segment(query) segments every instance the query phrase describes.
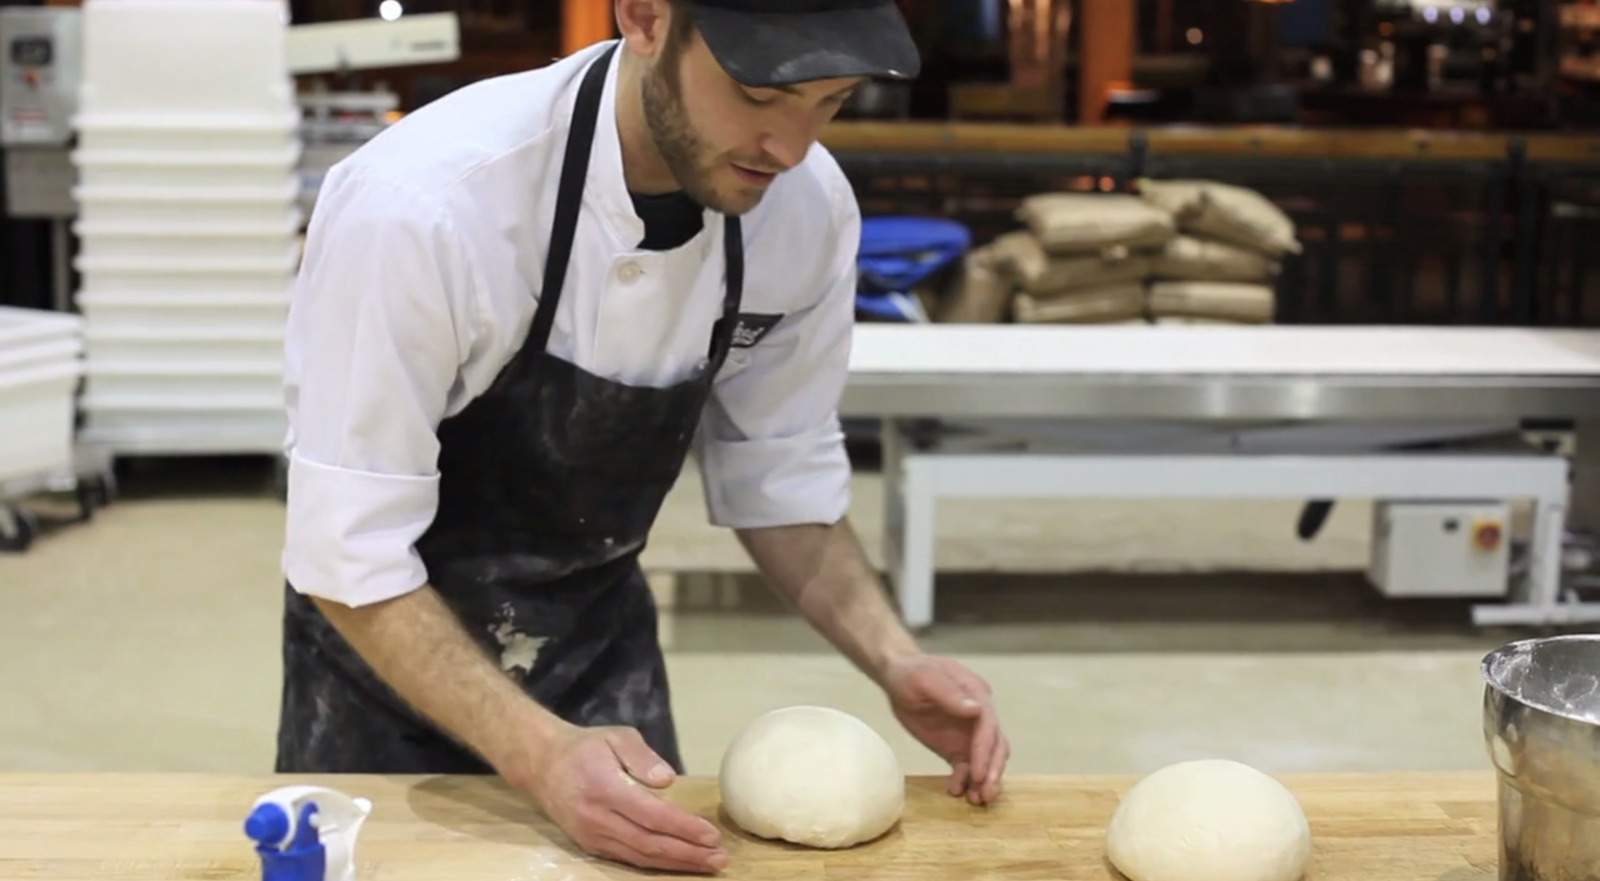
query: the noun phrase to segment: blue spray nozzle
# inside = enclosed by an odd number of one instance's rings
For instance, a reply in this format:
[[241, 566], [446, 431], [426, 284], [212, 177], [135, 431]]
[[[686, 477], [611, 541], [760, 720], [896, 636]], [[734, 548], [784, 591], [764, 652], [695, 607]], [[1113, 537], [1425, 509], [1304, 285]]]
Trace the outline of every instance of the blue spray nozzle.
[[[283, 829], [276, 837], [270, 837], [265, 841], [252, 835], [259, 842], [256, 849], [261, 859], [263, 881], [326, 881], [326, 854], [320, 839], [314, 818], [318, 808], [313, 802], [301, 806], [291, 839], [284, 842], [283, 835], [287, 833], [288, 816], [279, 807], [276, 812], [258, 810], [252, 813], [251, 820], [255, 820], [259, 812], [261, 820], [259, 827]], [[251, 823], [247, 820], [247, 835]], [[263, 808], [277, 806], [263, 804]]]
[[282, 842], [289, 835], [290, 819], [287, 813], [281, 806], [271, 803], [266, 803], [255, 808], [245, 822], [245, 834], [259, 845], [269, 846]]
[[354, 850], [355, 838], [372, 805], [369, 800], [352, 798], [336, 791], [316, 786], [291, 786], [274, 790], [258, 799], [244, 823], [245, 834], [255, 842], [262, 869], [262, 881], [355, 881]]

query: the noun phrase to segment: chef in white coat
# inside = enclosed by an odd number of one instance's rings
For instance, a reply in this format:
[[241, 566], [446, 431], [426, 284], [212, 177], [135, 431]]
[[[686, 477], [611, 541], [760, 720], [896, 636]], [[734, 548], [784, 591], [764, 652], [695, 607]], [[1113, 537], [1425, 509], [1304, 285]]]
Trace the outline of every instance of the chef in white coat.
[[860, 215], [848, 181], [816, 136], [864, 79], [915, 76], [918, 55], [893, 0], [616, 0], [621, 37], [543, 68], [472, 84], [410, 114], [339, 164], [326, 179], [314, 213], [288, 327], [286, 396], [291, 420], [282, 693], [277, 770], [301, 773], [496, 773], [529, 795], [584, 849], [638, 866], [710, 873], [728, 861], [715, 826], [653, 795], [682, 771], [652, 598], [637, 561], [662, 502], [696, 441], [711, 520], [734, 530], [765, 577], [812, 625], [881, 688], [907, 731], [950, 763], [949, 794], [983, 805], [996, 799], [1009, 750], [984, 681], [956, 662], [923, 653], [898, 621], [847, 520], [850, 471], [837, 414], [852, 332]]

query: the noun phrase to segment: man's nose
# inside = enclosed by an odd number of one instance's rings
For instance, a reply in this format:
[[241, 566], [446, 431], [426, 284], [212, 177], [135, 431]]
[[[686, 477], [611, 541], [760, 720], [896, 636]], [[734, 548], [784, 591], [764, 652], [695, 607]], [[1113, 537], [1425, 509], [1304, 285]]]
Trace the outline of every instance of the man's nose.
[[762, 149], [786, 170], [801, 164], [820, 131], [820, 126], [811, 114], [789, 114], [762, 139]]

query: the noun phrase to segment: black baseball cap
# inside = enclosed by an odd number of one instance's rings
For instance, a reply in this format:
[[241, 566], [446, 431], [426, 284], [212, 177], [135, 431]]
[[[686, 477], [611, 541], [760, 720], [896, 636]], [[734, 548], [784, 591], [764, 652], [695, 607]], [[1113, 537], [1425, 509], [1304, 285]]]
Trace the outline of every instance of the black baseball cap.
[[687, 0], [690, 16], [713, 56], [730, 76], [743, 85], [754, 88], [775, 87], [825, 79], [862, 77], [899, 80], [914, 79], [920, 71], [920, 56], [906, 22], [894, 0]]

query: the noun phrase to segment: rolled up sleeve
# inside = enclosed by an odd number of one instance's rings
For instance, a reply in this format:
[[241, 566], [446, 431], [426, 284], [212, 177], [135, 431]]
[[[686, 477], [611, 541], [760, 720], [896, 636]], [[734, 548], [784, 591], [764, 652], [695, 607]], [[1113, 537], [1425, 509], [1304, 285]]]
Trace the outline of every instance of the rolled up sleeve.
[[306, 253], [291, 307], [286, 339], [286, 396], [290, 425], [287, 515], [283, 569], [296, 591], [352, 606], [369, 605], [406, 594], [427, 583], [427, 573], [414, 545], [434, 519], [439, 492], [437, 427], [445, 414], [469, 339], [471, 271], [444, 210], [394, 182], [343, 177], [324, 188], [307, 237]]
[[784, 316], [768, 334], [748, 350], [734, 350], [748, 362], [736, 365], [717, 383], [700, 430], [699, 459], [709, 518], [714, 525], [739, 529], [836, 522], [844, 517], [850, 505], [851, 467], [837, 410], [847, 377], [855, 307], [857, 257], [861, 224], [859, 210], [847, 193], [835, 204], [835, 238], [819, 300], [804, 310]]

